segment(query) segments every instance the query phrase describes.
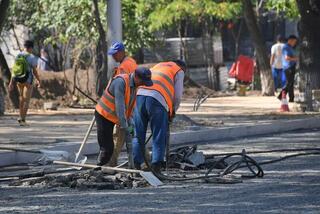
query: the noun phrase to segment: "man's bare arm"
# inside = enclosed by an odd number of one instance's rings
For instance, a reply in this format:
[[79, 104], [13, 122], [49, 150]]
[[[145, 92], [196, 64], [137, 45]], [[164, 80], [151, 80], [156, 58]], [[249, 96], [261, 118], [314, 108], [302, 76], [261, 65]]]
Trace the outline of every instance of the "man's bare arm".
[[275, 55], [273, 54], [271, 54], [270, 61], [270, 66], [272, 66], [274, 62], [274, 59]]
[[287, 55], [286, 54], [285, 59], [288, 61], [298, 61], [298, 57], [291, 57]]
[[39, 74], [37, 67], [34, 67], [33, 69], [33, 73], [36, 78], [37, 82], [38, 83], [36, 83], [38, 87], [41, 87], [40, 79]]

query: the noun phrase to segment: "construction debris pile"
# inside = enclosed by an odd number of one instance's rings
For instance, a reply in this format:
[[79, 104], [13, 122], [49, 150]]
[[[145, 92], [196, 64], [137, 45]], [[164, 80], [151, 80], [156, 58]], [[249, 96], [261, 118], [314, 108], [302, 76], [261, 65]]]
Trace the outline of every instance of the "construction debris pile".
[[31, 178], [25, 179], [20, 179], [9, 183], [9, 186], [30, 186], [51, 188], [64, 187], [74, 188], [81, 189], [87, 189], [92, 188], [101, 190], [105, 189], [112, 190], [116, 190], [130, 188], [135, 188], [148, 186], [147, 182], [142, 179], [138, 177], [134, 177], [130, 174], [118, 173], [114, 175], [109, 175], [100, 170], [84, 170], [86, 171], [74, 172], [66, 174], [52, 175], [45, 175], [42, 177]]

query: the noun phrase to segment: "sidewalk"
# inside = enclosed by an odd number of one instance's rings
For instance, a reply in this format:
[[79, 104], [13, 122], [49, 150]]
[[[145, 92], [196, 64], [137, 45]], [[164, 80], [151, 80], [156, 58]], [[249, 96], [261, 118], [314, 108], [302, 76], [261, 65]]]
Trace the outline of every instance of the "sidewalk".
[[[274, 97], [263, 97], [251, 96], [249, 97], [230, 97], [210, 98], [202, 104], [197, 112], [193, 112], [193, 100], [184, 100], [182, 104], [172, 128], [171, 139], [172, 144], [177, 144], [199, 142], [229, 138], [233, 138], [272, 133], [290, 131], [300, 129], [320, 128], [320, 120], [319, 113], [301, 113], [297, 112], [281, 113], [278, 110], [280, 106], [280, 102]], [[18, 113], [8, 113], [6, 116], [0, 117], [0, 146], [5, 146], [36, 150], [47, 148], [54, 150], [64, 150], [72, 153], [77, 150], [86, 132], [92, 118], [93, 113], [93, 109], [60, 109], [56, 111], [31, 110], [28, 119], [30, 127], [19, 127], [16, 119]], [[4, 165], [27, 161], [26, 156], [28, 157], [28, 161], [33, 158], [28, 154], [21, 154], [9, 151], [2, 151], [0, 157], [0, 165]], [[94, 127], [85, 150], [85, 154], [93, 154], [97, 152], [98, 148], [96, 141], [96, 131]]]

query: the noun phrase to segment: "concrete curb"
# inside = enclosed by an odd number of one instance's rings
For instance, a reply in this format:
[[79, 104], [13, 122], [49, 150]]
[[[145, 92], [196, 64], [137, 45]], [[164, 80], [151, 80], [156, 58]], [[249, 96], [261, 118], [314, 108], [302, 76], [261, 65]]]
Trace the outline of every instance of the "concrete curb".
[[[171, 144], [174, 145], [205, 142], [216, 140], [229, 139], [277, 133], [306, 129], [320, 128], [320, 117], [290, 120], [279, 120], [261, 124], [245, 126], [239, 126], [223, 128], [208, 128], [203, 130], [193, 131], [188, 131], [176, 133], [172, 133], [170, 137]], [[0, 153], [0, 166], [4, 166], [17, 164], [30, 163], [38, 159], [42, 155], [22, 152], [5, 151]], [[63, 143], [59, 143], [47, 149], [49, 150], [62, 151], [66, 151], [72, 154], [76, 152], [82, 142], [65, 142]], [[84, 148], [83, 155], [90, 155], [97, 154], [99, 149], [97, 141], [88, 141]]]
[[269, 123], [265, 123], [261, 124], [245, 126], [238, 126], [226, 128], [210, 128], [205, 130], [184, 132], [178, 133], [172, 133], [170, 140], [175, 143], [173, 144], [193, 143], [216, 140], [237, 138], [244, 137], [277, 133], [298, 130], [307, 129], [320, 128], [320, 117], [316, 117], [312, 118], [302, 119], [273, 121]]

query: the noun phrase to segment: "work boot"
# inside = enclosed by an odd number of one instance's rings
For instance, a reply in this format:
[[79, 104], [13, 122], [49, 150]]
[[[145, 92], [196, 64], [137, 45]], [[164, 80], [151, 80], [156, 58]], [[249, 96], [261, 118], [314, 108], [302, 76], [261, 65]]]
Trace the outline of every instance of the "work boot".
[[25, 119], [18, 119], [18, 122], [20, 126], [30, 126], [28, 125], [30, 124], [26, 123]]
[[141, 164], [134, 162], [134, 168], [138, 170], [141, 170]]
[[159, 162], [157, 163], [153, 163], [151, 166], [152, 172], [156, 173], [157, 174], [161, 174], [161, 168], [162, 164]]
[[108, 163], [108, 158], [106, 152], [100, 150], [97, 161], [97, 165], [100, 166], [102, 166]]

